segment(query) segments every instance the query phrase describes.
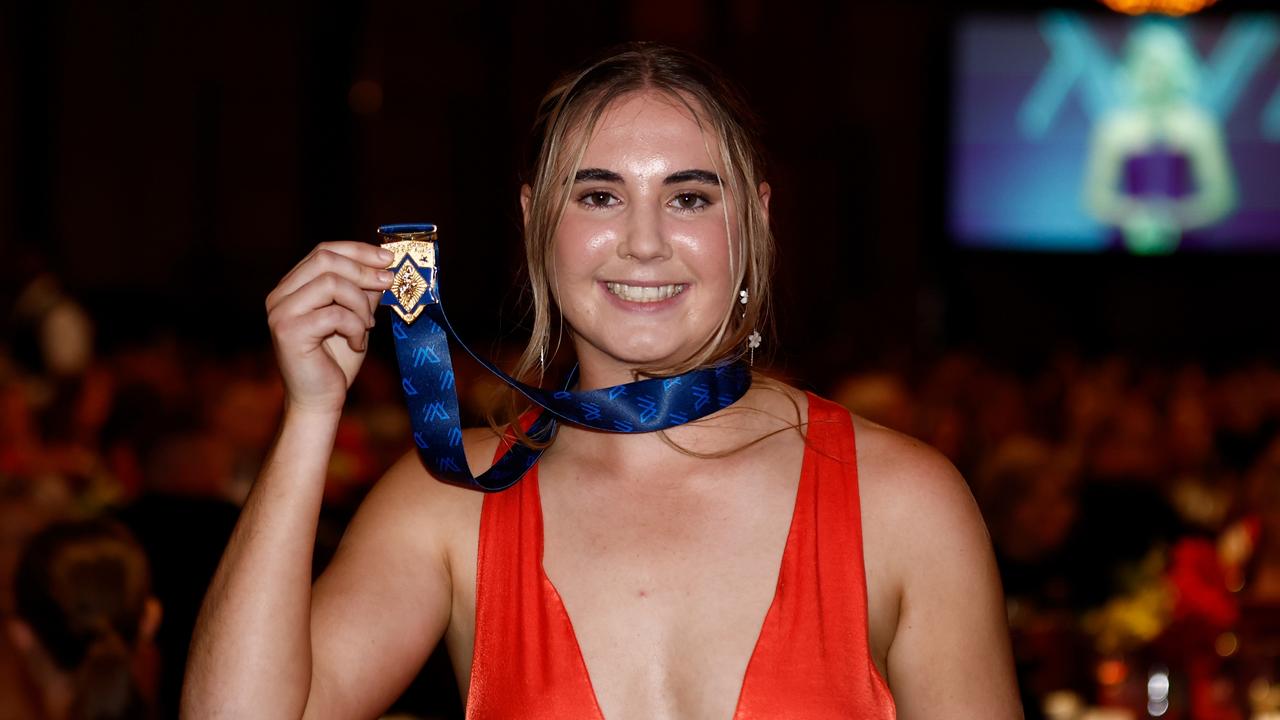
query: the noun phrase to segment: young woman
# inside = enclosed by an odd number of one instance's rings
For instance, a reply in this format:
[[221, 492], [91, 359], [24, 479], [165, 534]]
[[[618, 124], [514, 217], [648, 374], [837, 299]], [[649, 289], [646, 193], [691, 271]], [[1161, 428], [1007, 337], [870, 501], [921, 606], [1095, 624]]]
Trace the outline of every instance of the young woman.
[[[193, 647], [183, 705], [188, 717], [372, 717], [395, 700], [442, 637], [448, 647], [471, 718], [527, 718], [1007, 718], [1019, 716], [998, 580], [984, 526], [961, 477], [934, 451], [794, 388], [760, 379], [741, 400], [721, 412], [659, 434], [605, 434], [564, 425], [533, 471], [513, 488], [490, 496], [434, 481], [413, 454], [392, 468], [366, 499], [329, 568], [312, 587], [309, 564], [326, 465], [344, 396], [363, 358], [378, 296], [390, 283], [386, 253], [362, 243], [325, 243], [298, 264], [268, 297], [269, 320], [289, 394], [283, 427], [209, 592]], [[765, 314], [772, 243], [767, 218], [770, 195], [746, 110], [715, 70], [679, 51], [641, 43], [565, 76], [545, 98], [535, 130], [538, 151], [530, 182], [520, 192], [536, 328], [517, 374], [529, 374], [552, 339], [558, 317], [580, 365], [580, 390], [632, 382], [639, 371], [673, 374], [742, 355]], [[464, 435], [470, 466], [485, 469], [501, 449], [498, 434], [483, 428]]]

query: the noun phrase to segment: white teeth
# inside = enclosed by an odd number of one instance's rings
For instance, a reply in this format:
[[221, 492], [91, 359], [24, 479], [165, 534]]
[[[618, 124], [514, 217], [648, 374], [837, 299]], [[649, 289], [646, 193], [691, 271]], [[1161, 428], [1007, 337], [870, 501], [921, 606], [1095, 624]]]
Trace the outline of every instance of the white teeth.
[[607, 282], [606, 285], [609, 291], [623, 299], [631, 302], [646, 303], [657, 302], [668, 299], [682, 292], [686, 286], [682, 284], [671, 284], [659, 286], [632, 286], [616, 282]]

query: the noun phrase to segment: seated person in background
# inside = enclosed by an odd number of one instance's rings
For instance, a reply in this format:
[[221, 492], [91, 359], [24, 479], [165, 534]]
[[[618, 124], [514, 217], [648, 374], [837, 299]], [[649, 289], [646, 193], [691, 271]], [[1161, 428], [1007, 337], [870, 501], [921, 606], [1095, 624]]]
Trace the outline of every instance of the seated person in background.
[[1070, 605], [1072, 584], [1066, 559], [1067, 544], [1078, 520], [1079, 502], [1079, 481], [1075, 458], [1067, 451], [1027, 435], [1015, 435], [1003, 441], [986, 460], [975, 477], [975, 493], [989, 527], [1000, 568], [1006, 596], [1042, 608], [1062, 609]]
[[152, 637], [160, 620], [160, 605], [150, 594], [149, 568], [142, 550], [124, 528], [105, 519], [57, 523], [35, 535], [22, 555], [15, 580], [16, 615], [5, 627], [14, 646], [22, 653], [25, 670], [45, 720], [99, 720], [152, 717], [151, 702], [144, 670]]

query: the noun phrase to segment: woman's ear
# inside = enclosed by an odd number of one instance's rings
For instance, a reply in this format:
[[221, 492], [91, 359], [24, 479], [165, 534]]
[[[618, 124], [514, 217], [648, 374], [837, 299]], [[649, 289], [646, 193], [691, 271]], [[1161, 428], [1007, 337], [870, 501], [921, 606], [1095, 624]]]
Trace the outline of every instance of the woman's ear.
[[764, 210], [766, 221], [768, 218], [769, 206], [771, 195], [771, 187], [768, 182], [762, 182], [758, 185], [758, 194]]
[[522, 185], [520, 193], [520, 200], [522, 211], [523, 222], [526, 229], [529, 223], [529, 210], [531, 198], [531, 186], [527, 183]]

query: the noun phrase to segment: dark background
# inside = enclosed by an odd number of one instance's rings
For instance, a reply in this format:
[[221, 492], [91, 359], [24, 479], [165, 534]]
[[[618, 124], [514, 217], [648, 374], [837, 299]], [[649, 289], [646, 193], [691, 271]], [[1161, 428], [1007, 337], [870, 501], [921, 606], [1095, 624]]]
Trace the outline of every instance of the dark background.
[[[1269, 312], [1277, 262], [1271, 255], [1144, 258], [959, 252], [951, 248], [944, 230], [950, 27], [961, 11], [1033, 12], [1039, 5], [726, 1], [493, 5], [486, 3], [316, 3], [24, 2], [8, 8], [0, 82], [12, 112], [0, 113], [0, 266], [6, 295], [39, 265], [52, 269], [95, 315], [103, 347], [173, 330], [215, 350], [259, 346], [267, 340], [261, 302], [276, 280], [316, 242], [339, 238], [372, 239], [376, 224], [426, 220], [442, 226], [450, 312], [463, 334], [483, 349], [504, 333], [521, 338], [519, 299], [510, 282], [520, 262], [517, 195], [524, 143], [537, 99], [555, 75], [609, 44], [630, 39], [663, 40], [709, 57], [744, 87], [764, 121], [779, 250], [776, 366], [812, 386], [859, 365], [908, 362], [946, 347], [971, 347], [1015, 363], [1037, 363], [1057, 348], [1229, 360], [1277, 349]], [[1206, 12], [1222, 13], [1259, 6], [1225, 1]], [[1076, 2], [1076, 8], [1107, 13], [1101, 5]]]

